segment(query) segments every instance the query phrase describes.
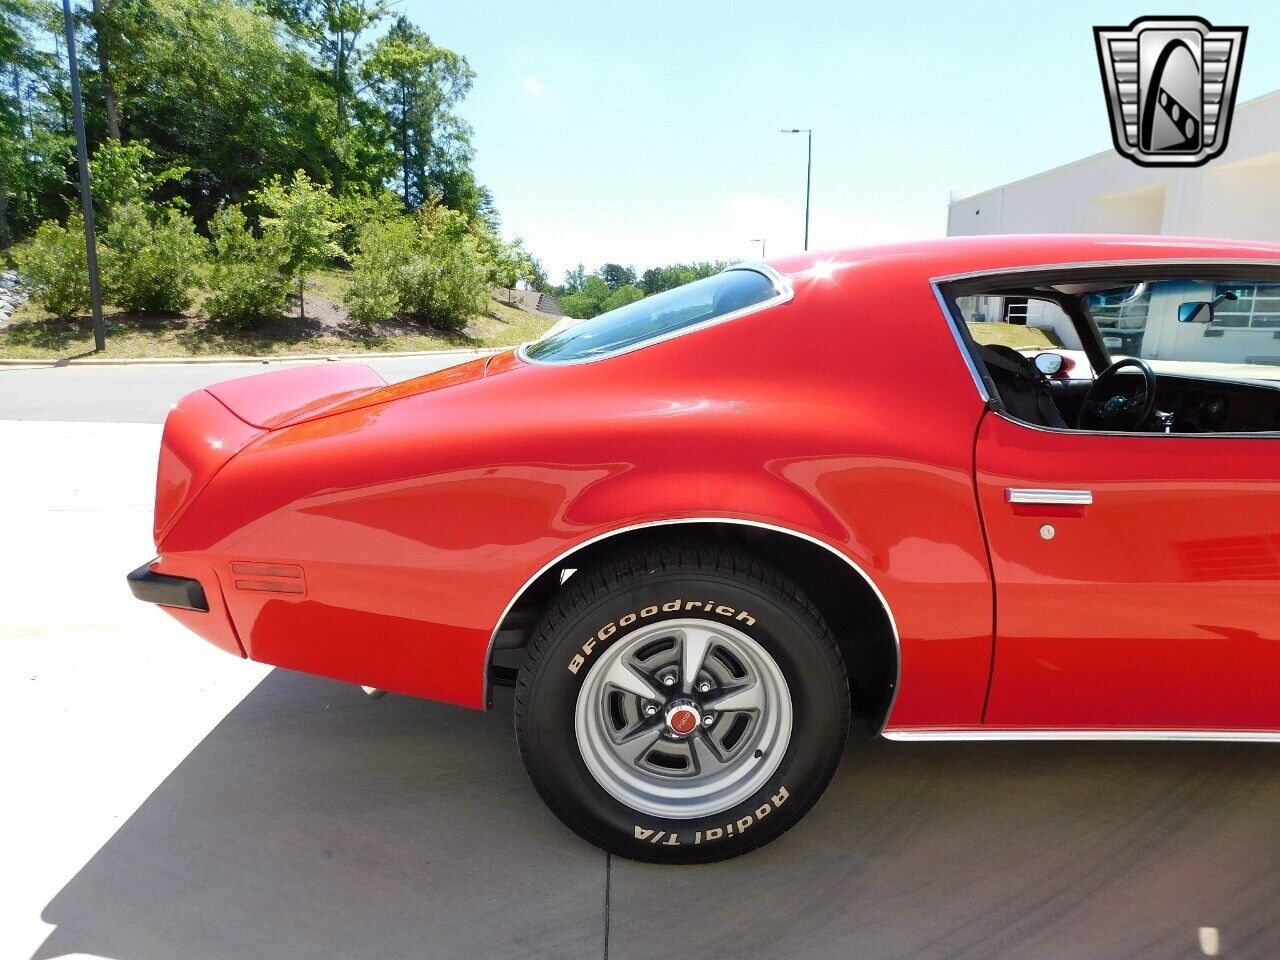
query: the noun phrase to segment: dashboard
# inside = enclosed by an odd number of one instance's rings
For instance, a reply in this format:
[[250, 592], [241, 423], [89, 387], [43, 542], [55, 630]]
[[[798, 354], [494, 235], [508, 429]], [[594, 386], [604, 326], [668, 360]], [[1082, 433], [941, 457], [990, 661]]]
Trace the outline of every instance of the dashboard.
[[1225, 382], [1159, 373], [1157, 409], [1174, 414], [1174, 433], [1221, 432], [1255, 432], [1280, 431], [1280, 385]]

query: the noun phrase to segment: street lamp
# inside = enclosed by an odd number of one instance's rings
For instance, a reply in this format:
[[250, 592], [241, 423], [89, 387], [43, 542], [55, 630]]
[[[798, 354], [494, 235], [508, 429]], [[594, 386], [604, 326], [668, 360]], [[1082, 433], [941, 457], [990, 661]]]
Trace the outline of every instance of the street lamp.
[[810, 193], [812, 162], [812, 130], [805, 128], [782, 129], [782, 133], [803, 133], [807, 135], [808, 143], [808, 153], [806, 177], [806, 195], [804, 241], [804, 250], [807, 251], [809, 246]]
[[761, 245], [761, 260], [765, 259], [766, 242], [765, 238], [752, 238], [749, 242], [759, 242]]
[[77, 156], [86, 245], [86, 255], [95, 344], [95, 351], [103, 351], [106, 345], [104, 321], [102, 311], [93, 210], [87, 149], [76, 47], [75, 22], [70, 0], [63, 0], [64, 28], [68, 52], [68, 64], [74, 123], [77, 145]]

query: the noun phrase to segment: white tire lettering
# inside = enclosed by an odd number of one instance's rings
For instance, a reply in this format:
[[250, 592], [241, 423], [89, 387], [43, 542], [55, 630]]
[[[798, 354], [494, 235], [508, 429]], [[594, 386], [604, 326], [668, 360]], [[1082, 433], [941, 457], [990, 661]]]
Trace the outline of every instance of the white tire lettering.
[[614, 622], [607, 623], [593, 636], [588, 639], [573, 656], [568, 665], [569, 672], [576, 675], [592, 655], [597, 644], [609, 639], [621, 628], [626, 628], [640, 619], [656, 615], [659, 610], [671, 613], [698, 609], [713, 612], [720, 616], [750, 625], [754, 625], [756, 621], [747, 611], [738, 611], [734, 608], [711, 600], [703, 601], [675, 599], [662, 604], [646, 606], [638, 613], [627, 613]]

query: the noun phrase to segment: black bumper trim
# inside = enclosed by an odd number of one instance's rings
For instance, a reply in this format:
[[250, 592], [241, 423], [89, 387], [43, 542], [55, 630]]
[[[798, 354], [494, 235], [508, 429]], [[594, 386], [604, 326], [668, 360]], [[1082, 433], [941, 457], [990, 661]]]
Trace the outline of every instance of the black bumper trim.
[[133, 595], [139, 600], [162, 605], [208, 613], [209, 606], [202, 586], [198, 580], [156, 573], [151, 570], [149, 562], [129, 573], [127, 578]]

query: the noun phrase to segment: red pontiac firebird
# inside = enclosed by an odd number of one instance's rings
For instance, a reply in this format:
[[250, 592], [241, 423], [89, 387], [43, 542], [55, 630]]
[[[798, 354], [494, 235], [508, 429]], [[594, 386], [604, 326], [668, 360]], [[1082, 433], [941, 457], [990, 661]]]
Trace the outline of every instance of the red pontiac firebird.
[[515, 686], [515, 732], [532, 781], [555, 814], [589, 841], [631, 858], [684, 862], [720, 859], [763, 845], [797, 822], [824, 791], [841, 756], [850, 720], [893, 739], [1155, 738], [1276, 739], [1280, 733], [1280, 245], [1143, 237], [973, 237], [836, 252], [744, 265], [571, 326], [530, 345], [391, 386], [360, 364], [318, 365], [234, 380], [186, 395], [167, 417], [159, 463], [154, 532], [159, 557], [129, 575], [133, 592], [235, 655], [406, 694], [484, 709], [496, 686]]

